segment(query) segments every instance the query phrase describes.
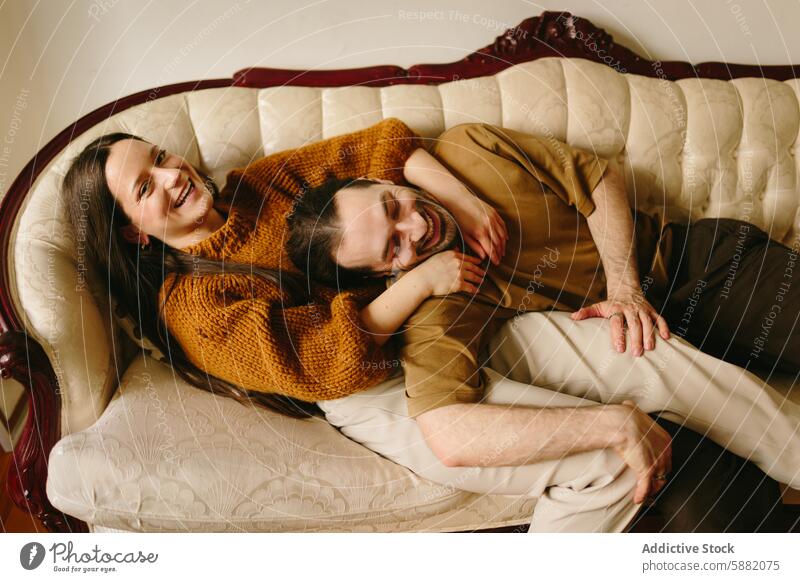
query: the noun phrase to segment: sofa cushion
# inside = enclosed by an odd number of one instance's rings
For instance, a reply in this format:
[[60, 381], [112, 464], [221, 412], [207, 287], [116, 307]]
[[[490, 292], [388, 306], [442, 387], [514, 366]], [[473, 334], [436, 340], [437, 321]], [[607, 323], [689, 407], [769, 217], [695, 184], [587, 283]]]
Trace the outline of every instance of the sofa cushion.
[[47, 494], [54, 506], [95, 526], [142, 531], [460, 531], [529, 523], [536, 499], [470, 493], [432, 483], [346, 438], [323, 419], [297, 420], [216, 396], [183, 383], [167, 366], [147, 357], [137, 357], [125, 373], [120, 388], [94, 426], [63, 438], [50, 452]]

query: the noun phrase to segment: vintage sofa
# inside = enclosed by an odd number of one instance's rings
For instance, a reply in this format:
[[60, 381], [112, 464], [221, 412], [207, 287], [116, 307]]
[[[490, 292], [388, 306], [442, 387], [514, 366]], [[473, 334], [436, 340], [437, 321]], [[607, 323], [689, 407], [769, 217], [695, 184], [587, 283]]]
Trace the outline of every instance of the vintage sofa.
[[[39, 517], [52, 531], [461, 531], [527, 524], [536, 500], [494, 495], [479, 495], [437, 485], [347, 439], [323, 420], [295, 421], [214, 396], [186, 385], [164, 364], [140, 353], [105, 295], [103, 278], [81, 266], [76, 236], [69, 229], [59, 185], [70, 160], [89, 140], [105, 132], [121, 130], [137, 134], [182, 154], [222, 183], [229, 170], [260, 156], [368, 126], [386, 117], [397, 116], [423, 136], [434, 136], [461, 122], [481, 121], [555, 138], [598, 152], [624, 167], [632, 205], [646, 211], [657, 207], [676, 220], [720, 216], [749, 219], [786, 244], [797, 246], [800, 236], [798, 147], [800, 83], [789, 67], [753, 67], [719, 64], [653, 63], [618, 45], [603, 31], [566, 13], [543, 13], [504, 33], [495, 43], [453, 64], [310, 72], [249, 68], [232, 77], [160, 87], [118, 100], [81, 119], [46, 146], [15, 181], [3, 201], [0, 225], [2, 273], [0, 369], [26, 386], [31, 394], [30, 415], [9, 476], [9, 489], [16, 503]], [[769, 382], [787, 390], [792, 379], [772, 377]]]

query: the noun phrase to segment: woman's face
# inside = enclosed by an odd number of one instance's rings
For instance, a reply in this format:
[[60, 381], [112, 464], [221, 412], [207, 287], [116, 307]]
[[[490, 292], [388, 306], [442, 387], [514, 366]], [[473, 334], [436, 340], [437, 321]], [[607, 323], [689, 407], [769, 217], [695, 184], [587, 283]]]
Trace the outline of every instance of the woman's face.
[[118, 142], [111, 146], [105, 169], [106, 178], [112, 194], [132, 223], [123, 228], [123, 235], [127, 241], [144, 244], [150, 241], [148, 236], [152, 236], [168, 244], [172, 241], [184, 239], [204, 223], [213, 207], [213, 196], [194, 167], [181, 157], [170, 153], [155, 145], [140, 140], [129, 139]]

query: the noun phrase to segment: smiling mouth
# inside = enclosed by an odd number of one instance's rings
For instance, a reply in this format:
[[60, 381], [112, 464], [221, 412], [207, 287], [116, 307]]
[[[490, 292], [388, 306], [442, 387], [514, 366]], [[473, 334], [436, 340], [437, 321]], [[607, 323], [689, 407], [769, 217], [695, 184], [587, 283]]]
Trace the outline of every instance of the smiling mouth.
[[440, 217], [427, 209], [425, 209], [425, 214], [431, 223], [428, 235], [420, 248], [419, 252], [426, 252], [438, 242], [441, 237], [442, 222]]
[[184, 191], [175, 203], [174, 208], [176, 209], [183, 205], [188, 198], [191, 193], [194, 189], [194, 185], [190, 178], [188, 182], [187, 186]]

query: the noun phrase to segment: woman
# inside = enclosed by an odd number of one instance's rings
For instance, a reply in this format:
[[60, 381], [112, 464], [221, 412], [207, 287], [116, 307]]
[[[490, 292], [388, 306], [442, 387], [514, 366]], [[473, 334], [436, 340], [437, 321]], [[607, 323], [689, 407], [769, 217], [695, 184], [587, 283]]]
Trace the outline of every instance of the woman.
[[[402, 165], [420, 144], [417, 137], [399, 120], [388, 119], [370, 128], [258, 160], [243, 169], [231, 172], [223, 191], [183, 158], [132, 135], [119, 133], [103, 136], [87, 146], [73, 162], [63, 181], [73, 229], [86, 232], [88, 259], [107, 274], [111, 290], [120, 305], [128, 307], [145, 335], [168, 359], [181, 378], [197, 387], [244, 402], [253, 401], [282, 414], [304, 418], [316, 412], [315, 401], [340, 397], [376, 385], [392, 372], [391, 346], [382, 346], [391, 333], [380, 333], [388, 325], [382, 316], [398, 317], [397, 303], [389, 310], [386, 296], [376, 303], [370, 303], [381, 291], [379, 284], [343, 292], [310, 285], [282, 251], [285, 220], [297, 195], [332, 178], [358, 175], [402, 181]], [[474, 261], [466, 261], [444, 281], [433, 263], [419, 269], [417, 275], [428, 272], [426, 294], [443, 293], [465, 287], [481, 275]], [[480, 238], [486, 223], [468, 231]], [[416, 305], [405, 301], [403, 309], [409, 314]], [[480, 204], [461, 213], [481, 212]]]

